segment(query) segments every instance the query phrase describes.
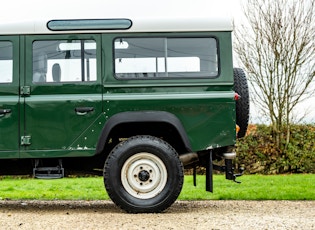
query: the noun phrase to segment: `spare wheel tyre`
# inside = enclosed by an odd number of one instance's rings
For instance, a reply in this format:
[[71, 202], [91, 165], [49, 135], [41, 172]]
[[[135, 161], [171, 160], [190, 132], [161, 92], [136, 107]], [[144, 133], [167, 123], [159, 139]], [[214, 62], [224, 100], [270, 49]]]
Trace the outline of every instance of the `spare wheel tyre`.
[[240, 99], [236, 101], [236, 123], [240, 128], [237, 137], [240, 138], [245, 136], [247, 130], [249, 119], [249, 92], [248, 85], [245, 73], [241, 68], [235, 68], [233, 69], [234, 81], [234, 91], [238, 94], [240, 95]]

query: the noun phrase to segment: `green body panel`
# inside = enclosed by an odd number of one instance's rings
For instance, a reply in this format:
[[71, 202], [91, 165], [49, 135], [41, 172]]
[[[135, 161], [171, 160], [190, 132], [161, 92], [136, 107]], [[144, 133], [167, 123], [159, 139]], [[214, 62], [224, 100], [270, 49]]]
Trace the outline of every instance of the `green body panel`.
[[125, 111], [143, 111], [147, 110], [152, 111], [166, 111], [175, 115], [182, 123], [188, 136], [193, 151], [203, 150], [209, 148], [214, 148], [231, 145], [235, 144], [235, 121], [233, 118], [235, 115], [235, 110], [234, 93], [230, 91], [222, 91], [218, 92], [210, 92], [196, 93], [190, 92], [172, 93], [170, 92], [162, 94], [158, 93], [144, 93], [140, 94], [134, 93], [113, 93], [105, 95], [103, 99], [107, 101], [107, 116], [110, 117], [117, 113]]
[[18, 97], [16, 96], [1, 96], [0, 99], [1, 108], [11, 110], [11, 113], [4, 115], [0, 116], [0, 141], [0, 158], [14, 158], [18, 157], [19, 143], [19, 112]]
[[[207, 32], [197, 33], [161, 33], [107, 34], [36, 35], [14, 36], [9, 37], [1, 36], [0, 40], [11, 40], [14, 44], [14, 61], [14, 75], [12, 84], [0, 84], [0, 108], [9, 108], [13, 112], [0, 118], [0, 158], [35, 158], [68, 157], [93, 156], [103, 128], [110, 117], [121, 112], [130, 111], [166, 111], [175, 115], [183, 125], [191, 145], [192, 150], [196, 151], [225, 146], [234, 145], [236, 137], [235, 130], [235, 103], [234, 98], [231, 36], [231, 32]], [[193, 37], [214, 37], [218, 40], [219, 52], [219, 77], [215, 78], [186, 79], [158, 79], [152, 80], [138, 79], [120, 80], [114, 77], [113, 52], [113, 40], [118, 37], [150, 37], [148, 36]], [[32, 82], [32, 45], [34, 41], [52, 39], [92, 39], [96, 41], [97, 47], [97, 80], [92, 82], [45, 84], [37, 84]], [[76, 113], [75, 109], [80, 107], [93, 107], [93, 111], [84, 115]], [[26, 87], [30, 89], [29, 95], [20, 95], [20, 87]], [[22, 144], [20, 139], [24, 136], [30, 136], [30, 143]]]

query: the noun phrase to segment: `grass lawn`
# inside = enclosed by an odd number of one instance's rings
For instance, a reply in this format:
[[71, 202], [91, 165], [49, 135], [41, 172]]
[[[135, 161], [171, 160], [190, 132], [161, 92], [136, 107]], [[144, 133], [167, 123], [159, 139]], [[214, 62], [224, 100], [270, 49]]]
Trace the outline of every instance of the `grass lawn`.
[[243, 183], [239, 184], [226, 180], [224, 176], [214, 176], [214, 193], [209, 193], [205, 191], [205, 177], [203, 176], [198, 177], [197, 182], [197, 187], [192, 186], [193, 180], [192, 176], [185, 176], [185, 185], [180, 195], [179, 199], [184, 200], [201, 200], [205, 199], [218, 200], [315, 200], [315, 174], [294, 174], [290, 175], [273, 175], [269, 176], [261, 175], [245, 175], [237, 179]]
[[[185, 176], [185, 181], [183, 189], [178, 200], [315, 200], [315, 174], [295, 174], [291, 175], [276, 175], [272, 176], [256, 175], [248, 175], [238, 178], [243, 183], [239, 184], [226, 180], [223, 175], [214, 175], [214, 193], [205, 192], [205, 176], [197, 176], [197, 186], [193, 187], [193, 180], [192, 176]], [[31, 179], [7, 177], [0, 177], [0, 199], [11, 199], [15, 200], [30, 199], [52, 200], [56, 199], [63, 200], [105, 200], [109, 198], [104, 188], [102, 177], [92, 177], [53, 179], [49, 180], [37, 179]]]

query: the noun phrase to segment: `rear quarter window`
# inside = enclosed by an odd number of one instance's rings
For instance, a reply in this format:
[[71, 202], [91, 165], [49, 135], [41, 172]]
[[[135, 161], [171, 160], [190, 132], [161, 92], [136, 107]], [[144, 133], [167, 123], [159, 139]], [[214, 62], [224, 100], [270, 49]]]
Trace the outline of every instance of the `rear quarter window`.
[[214, 78], [218, 76], [219, 71], [217, 42], [215, 38], [116, 38], [114, 42], [114, 56], [115, 74], [116, 78], [120, 79], [141, 78], [139, 79], [174, 78]]

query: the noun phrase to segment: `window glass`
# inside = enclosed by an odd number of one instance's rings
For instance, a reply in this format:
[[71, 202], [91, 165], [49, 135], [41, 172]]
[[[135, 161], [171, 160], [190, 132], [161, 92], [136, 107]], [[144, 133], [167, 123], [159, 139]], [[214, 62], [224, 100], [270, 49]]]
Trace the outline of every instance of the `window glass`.
[[179, 77], [177, 78], [187, 77], [191, 78], [198, 77], [214, 77], [218, 76], [218, 67], [217, 44], [215, 38], [117, 38], [114, 43], [115, 55], [115, 73], [118, 78], [136, 78], [159, 77]]
[[0, 83], [11, 83], [13, 79], [13, 46], [11, 42], [7, 41], [0, 41]]
[[81, 82], [96, 81], [97, 76], [96, 71], [96, 43], [92, 40], [51, 40], [47, 41], [37, 41], [33, 42], [33, 82], [38, 83], [49, 82], [47, 83], [60, 82]]

